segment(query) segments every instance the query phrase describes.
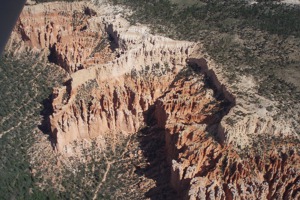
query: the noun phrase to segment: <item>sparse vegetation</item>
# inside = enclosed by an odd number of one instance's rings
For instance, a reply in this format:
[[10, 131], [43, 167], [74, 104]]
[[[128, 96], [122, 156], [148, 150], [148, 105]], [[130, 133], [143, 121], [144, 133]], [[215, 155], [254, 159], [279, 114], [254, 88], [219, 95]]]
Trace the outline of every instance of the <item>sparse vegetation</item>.
[[[10, 57], [1, 57], [0, 62], [0, 90], [1, 94], [0, 105], [0, 193], [2, 199], [91, 199], [95, 197], [99, 199], [142, 199], [147, 187], [137, 186], [147, 176], [166, 186], [167, 179], [160, 180], [160, 174], [166, 174], [169, 169], [165, 166], [161, 167], [157, 162], [164, 163], [159, 154], [165, 155], [163, 134], [155, 134], [157, 138], [149, 137], [149, 130], [145, 129], [132, 137], [105, 138], [106, 148], [100, 149], [94, 142], [90, 149], [82, 149], [84, 157], [88, 162], [78, 162], [74, 157], [74, 169], [65, 168], [63, 172], [64, 176], [61, 180], [61, 188], [54, 191], [54, 187], [47, 187], [44, 191], [37, 187], [37, 183], [45, 182], [46, 186], [54, 186], [51, 178], [42, 181], [42, 174], [31, 176], [32, 167], [29, 162], [28, 149], [34, 141], [32, 135], [36, 133], [41, 118], [42, 102], [50, 96], [52, 86], [60, 83], [62, 78], [53, 66], [41, 64], [35, 59], [14, 60]], [[241, 75], [255, 76], [261, 83], [258, 89], [260, 94], [273, 100], [284, 101], [286, 96], [291, 99], [287, 102], [279, 105], [281, 109], [292, 109], [293, 104], [297, 104], [300, 98], [299, 89], [293, 82], [281, 78], [279, 72], [283, 66], [298, 70], [297, 66], [300, 62], [298, 57], [288, 56], [290, 52], [297, 51], [300, 45], [299, 39], [300, 35], [299, 9], [292, 7], [284, 7], [278, 4], [273, 4], [264, 1], [251, 6], [241, 1], [203, 1], [197, 5], [188, 7], [180, 7], [165, 0], [156, 1], [134, 0], [113, 0], [114, 3], [122, 3], [137, 10], [130, 19], [132, 23], [140, 22], [150, 24], [155, 32], [163, 33], [173, 38], [197, 41], [202, 41], [207, 51], [218, 63], [228, 66], [224, 71], [232, 81]], [[129, 74], [132, 78], [138, 77], [138, 73], [144, 74], [146, 78], [149, 72], [157, 76], [162, 76], [171, 71], [170, 65], [157, 63], [152, 66], [147, 66], [140, 73], [133, 69]], [[84, 99], [86, 103], [92, 102], [91, 90], [99, 86], [94, 79], [78, 89], [76, 103], [80, 106], [80, 101]], [[272, 146], [266, 144], [280, 139], [276, 138], [257, 138], [257, 146], [261, 149]], [[196, 73], [192, 66], [188, 66], [178, 74], [177, 78], [188, 77]], [[161, 193], [157, 192], [162, 199], [171, 188], [163, 188]], [[225, 156], [221, 165], [223, 172], [228, 162]], [[108, 41], [102, 40], [96, 49], [101, 49]], [[74, 14], [74, 25], [78, 24], [78, 16]], [[228, 124], [235, 124], [234, 120], [228, 118]], [[148, 162], [152, 163], [155, 168], [150, 170]], [[209, 82], [203, 75], [203, 80], [209, 87]], [[66, 100], [70, 97], [66, 93], [62, 100]], [[49, 2], [53, 0], [38, 0], [37, 2]], [[49, 160], [50, 164], [55, 165], [55, 160]], [[221, 104], [224, 102], [212, 102], [211, 104]], [[223, 112], [217, 108], [214, 113]], [[60, 176], [61, 172], [57, 172], [54, 176]], [[97, 193], [97, 188], [101, 188], [101, 192]], [[273, 110], [273, 106], [266, 109]], [[244, 113], [237, 113], [242, 117]], [[158, 129], [153, 133], [160, 133]], [[236, 170], [232, 168], [231, 172]]]
[[94, 97], [92, 95], [92, 91], [98, 88], [98, 84], [96, 80], [94, 79], [92, 80], [90, 80], [86, 83], [78, 88], [78, 92], [76, 96], [76, 101], [75, 101], [77, 106], [80, 106], [81, 104], [80, 102], [83, 100], [87, 105], [92, 101]]
[[[289, 54], [282, 47], [289, 39], [291, 35], [297, 38], [300, 36], [300, 22], [297, 20], [300, 16], [299, 7], [284, 6], [267, 2], [251, 5], [241, 1], [208, 1], [203, 3], [188, 7], [181, 8], [167, 1], [148, 2], [140, 0], [131, 0], [123, 1], [116, 1], [131, 7], [136, 11], [129, 19], [133, 24], [137, 21], [151, 26], [154, 31], [178, 39], [197, 41], [201, 41], [205, 44], [205, 48], [213, 58], [222, 64], [228, 66], [228, 73], [237, 71], [243, 73], [257, 75], [262, 74], [263, 75], [270, 74], [270, 70], [276, 67], [280, 64], [292, 62], [291, 58], [285, 58]], [[277, 60], [272, 54], [277, 54], [281, 60]], [[296, 43], [292, 48], [297, 48]], [[273, 36], [268, 37], [269, 33]], [[299, 63], [299, 60], [293, 60]], [[255, 42], [252, 38], [256, 38]], [[143, 4], [143, 6], [138, 5]]]
[[53, 2], [58, 1], [56, 2], [60, 1], [71, 2], [82, 1], [86, 1], [84, 0], [34, 0], [38, 3], [44, 3], [49, 2]]
[[[227, 1], [208, 1], [204, 0], [200, 1], [195, 1], [194, 5], [188, 5], [184, 6], [172, 3], [177, 1], [162, 0], [158, 1], [134, 0], [113, 0], [112, 2], [116, 4], [121, 4], [131, 8], [135, 11], [132, 15], [127, 17], [133, 24], [140, 23], [149, 25], [154, 33], [162, 34], [175, 39], [194, 41], [201, 41], [204, 45], [204, 49], [219, 65], [224, 66], [222, 71], [227, 77], [230, 83], [236, 88], [234, 83], [238, 81], [241, 76], [252, 76], [258, 84], [258, 94], [278, 102], [278, 108], [288, 115], [298, 110], [300, 97], [300, 86], [299, 82], [300, 72], [299, 68], [300, 62], [300, 58], [297, 53], [300, 49], [300, 6], [275, 3], [274, 1], [260, 1], [254, 4], [250, 4], [246, 1], [233, 0]], [[188, 3], [183, 2], [184, 5]]]
[[0, 99], [0, 180], [1, 187], [0, 188], [1, 199], [44, 199], [46, 198], [53, 199], [54, 195], [53, 190], [42, 191], [37, 187], [35, 178], [31, 174], [31, 166], [29, 162], [29, 158], [27, 151], [34, 141], [34, 136], [37, 132], [37, 128], [41, 120], [40, 113], [43, 107], [43, 100], [47, 98], [51, 93], [52, 88], [61, 81], [62, 76], [54, 66], [39, 63], [37, 60], [30, 58], [19, 60], [14, 60], [13, 58], [4, 56], [0, 58], [0, 90], [1, 94]]
[[140, 135], [136, 134], [131, 136], [125, 136], [121, 134], [115, 135], [114, 139], [109, 133], [103, 137], [101, 143], [105, 142], [104, 146], [94, 141], [91, 142], [90, 146], [83, 147], [83, 141], [77, 141], [73, 143], [73, 150], [81, 151], [82, 155], [63, 159], [65, 163], [57, 169], [58, 173], [64, 175], [57, 179], [56, 179], [55, 183], [51, 183], [53, 177], [46, 174], [48, 169], [43, 168], [45, 174], [42, 173], [36, 176], [36, 177], [47, 191], [55, 188], [55, 199], [139, 199], [143, 199], [145, 194], [149, 188], [141, 188], [137, 185], [142, 181], [147, 180], [143, 174], [147, 169], [148, 165], [140, 146]]

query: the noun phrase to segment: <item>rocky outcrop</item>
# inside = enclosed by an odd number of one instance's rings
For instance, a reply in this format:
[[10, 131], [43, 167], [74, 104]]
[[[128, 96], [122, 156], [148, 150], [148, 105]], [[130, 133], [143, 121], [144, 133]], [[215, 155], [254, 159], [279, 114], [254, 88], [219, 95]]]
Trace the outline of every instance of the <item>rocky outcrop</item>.
[[[52, 136], [55, 140], [55, 150], [69, 156], [77, 153], [72, 146], [75, 141], [85, 141], [88, 146], [93, 139], [104, 145], [103, 137], [115, 139], [117, 135], [123, 134], [127, 135], [134, 134], [146, 125], [160, 130], [165, 134], [167, 160], [172, 169], [170, 181], [173, 187], [182, 192], [184, 199], [299, 199], [300, 184], [299, 157], [297, 138], [287, 122], [273, 120], [273, 114], [267, 111], [265, 105], [271, 105], [270, 101], [255, 95], [255, 85], [250, 77], [242, 77], [238, 88], [233, 88], [222, 74], [222, 67], [215, 64], [201, 49], [201, 44], [184, 41], [177, 41], [167, 38], [150, 34], [148, 28], [143, 26], [133, 26], [118, 14], [123, 9], [105, 4], [97, 6], [88, 3], [52, 3], [26, 7], [18, 23], [8, 48], [17, 48], [17, 52], [27, 51], [36, 52], [49, 51], [49, 60], [61, 66], [70, 73], [71, 78], [61, 88], [54, 88], [52, 96], [53, 113], [50, 117]], [[248, 101], [252, 95], [261, 103], [262, 107]], [[249, 98], [240, 96], [243, 89], [250, 93]]]
[[52, 4], [47, 4], [32, 6], [26, 6], [23, 11], [16, 25], [13, 37], [20, 38], [21, 40], [13, 41], [18, 44], [9, 44], [14, 47], [15, 53], [24, 51], [24, 47], [31, 47], [29, 51], [38, 52], [45, 49], [50, 50], [49, 60], [61, 66], [68, 72], [74, 72], [80, 69], [85, 68], [93, 64], [99, 64], [104, 63], [114, 58], [109, 44], [99, 23], [92, 21], [91, 18], [96, 16], [96, 12], [90, 8], [81, 3], [63, 3], [50, 3]]
[[[51, 118], [51, 126], [57, 140], [57, 149], [66, 153], [72, 153], [69, 145], [74, 141], [84, 139], [92, 139], [105, 134], [132, 134], [137, 132], [144, 124], [144, 113], [154, 102], [167, 89], [175, 74], [171, 72], [164, 74], [159, 78], [150, 74], [153, 68], [149, 66], [149, 71], [145, 70], [141, 72], [133, 70], [123, 75], [113, 79], [91, 80], [76, 89], [71, 91], [74, 96], [66, 103], [67, 99], [63, 100], [63, 96], [69, 95], [66, 90], [60, 90], [54, 100], [54, 106], [56, 109]], [[157, 69], [157, 73], [163, 73], [161, 69]], [[144, 76], [148, 78], [140, 78]]]
[[[93, 70], [82, 70], [72, 75], [72, 80], [69, 85], [55, 96], [53, 106], [56, 108], [51, 119], [53, 130], [57, 138], [57, 146], [60, 151], [66, 145], [77, 139], [92, 138], [108, 132], [115, 134], [120, 132], [129, 133], [135, 133], [143, 125], [144, 119], [143, 114], [155, 101], [159, 97], [164, 94], [175, 77], [179, 69], [184, 66], [180, 65], [161, 64], [172, 58], [166, 58], [158, 52], [153, 63], [149, 62], [152, 65], [140, 66], [140, 69], [132, 68], [139, 64], [139, 58], [133, 60], [130, 54], [120, 58], [114, 62]], [[98, 74], [95, 79], [88, 74]], [[131, 54], [136, 55], [137, 49]], [[67, 87], [72, 88], [67, 93]], [[64, 95], [70, 98], [63, 99]], [[118, 66], [121, 62], [125, 65]], [[188, 56], [184, 52], [182, 56]], [[88, 75], [81, 76], [86, 73]], [[62, 103], [67, 101], [67, 104]]]
[[[300, 176], [299, 171], [299, 156], [295, 147], [298, 146], [297, 142], [285, 139], [289, 142], [283, 145], [281, 141], [277, 142], [275, 136], [273, 139], [273, 146], [270, 150], [265, 149], [260, 155], [250, 150], [243, 155], [234, 150], [233, 146], [227, 144], [223, 144], [222, 139], [219, 134], [220, 123], [221, 117], [227, 112], [226, 105], [226, 99], [214, 99], [210, 90], [205, 90], [201, 84], [194, 84], [198, 81], [194, 73], [188, 80], [181, 80], [175, 83], [172, 90], [159, 99], [156, 105], [155, 112], [155, 119], [157, 119], [157, 125], [165, 130], [166, 142], [169, 161], [172, 167], [171, 180], [171, 185], [179, 191], [186, 191], [185, 198], [192, 199], [289, 199], [295, 199], [299, 198], [299, 180]], [[282, 152], [274, 152], [274, 148], [285, 147]], [[265, 148], [257, 144], [258, 149]], [[262, 145], [269, 145], [266, 140]]]
[[[204, 76], [197, 65], [192, 69], [184, 71], [184, 79], [180, 79], [172, 84], [169, 91], [156, 101], [155, 105], [154, 118], [156, 121], [156, 126], [165, 130], [166, 144], [169, 162], [172, 167], [171, 180], [171, 184], [179, 191], [186, 191], [187, 193], [183, 195], [189, 199], [243, 199], [292, 199], [299, 198], [299, 180], [300, 176], [299, 171], [299, 155], [296, 148], [298, 143], [290, 139], [286, 138], [287, 145], [275, 137], [271, 140], [273, 144], [268, 144], [268, 140], [260, 138], [256, 145], [262, 152], [258, 153], [250, 150], [242, 154], [237, 152], [231, 144], [224, 143], [224, 138], [220, 122], [223, 116], [227, 114], [233, 103], [231, 98], [230, 94], [226, 95], [225, 91], [218, 93], [219, 90], [214, 91], [210, 89], [204, 84], [206, 79], [213, 78]], [[274, 152], [275, 148], [282, 148], [285, 150]], [[271, 149], [264, 149], [263, 145], [269, 146]], [[212, 88], [218, 88], [213, 83]], [[200, 76], [197, 72], [197, 68], [200, 72]]]

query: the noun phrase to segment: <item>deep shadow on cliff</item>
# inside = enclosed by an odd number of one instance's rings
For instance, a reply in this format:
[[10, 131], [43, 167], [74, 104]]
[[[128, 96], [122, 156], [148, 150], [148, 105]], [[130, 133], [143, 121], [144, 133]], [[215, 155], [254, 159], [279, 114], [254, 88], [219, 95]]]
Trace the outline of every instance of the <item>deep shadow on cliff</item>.
[[146, 198], [150, 198], [152, 200], [166, 200], [168, 199], [173, 200], [180, 199], [178, 193], [171, 187], [170, 182], [170, 178], [171, 166], [167, 163], [165, 141], [165, 137], [164, 130], [148, 127], [143, 129], [138, 133], [138, 137], [140, 142], [140, 147], [149, 165], [144, 168], [137, 168], [135, 172], [139, 175], [143, 175], [149, 179], [153, 179], [156, 183], [156, 187], [150, 188], [145, 195]]
[[52, 101], [52, 94], [45, 99], [41, 102], [40, 103], [43, 107], [43, 108], [40, 112], [41, 117], [42, 115], [42, 119], [40, 125], [38, 126], [39, 130], [40, 130], [46, 135], [48, 135], [48, 138], [51, 143], [51, 145], [54, 151], [56, 142], [57, 139], [53, 137], [53, 134], [51, 134], [51, 130], [50, 117], [51, 116], [53, 112]]
[[[166, 107], [158, 105], [164, 102], [160, 100], [165, 98], [172, 89], [177, 88], [176, 83], [181, 80], [187, 80], [197, 74], [199, 75], [204, 74], [205, 80], [205, 87], [214, 91], [214, 97], [216, 101], [221, 102], [216, 108], [209, 113], [205, 113], [206, 117], [200, 124], [206, 124], [205, 130], [207, 137], [211, 137], [220, 144], [223, 144], [224, 140], [224, 133], [220, 124], [221, 120], [229, 111], [233, 107], [235, 103], [228, 98], [216, 83], [211, 77], [211, 75], [206, 73], [202, 66], [195, 64], [193, 64], [182, 69], [178, 74], [170, 85], [168, 91], [159, 98], [148, 110], [144, 112], [144, 121], [147, 126], [139, 131], [138, 134], [140, 144], [139, 145], [143, 152], [143, 155], [147, 160], [149, 164], [146, 168], [138, 168], [136, 171], [137, 174], [146, 176], [146, 177], [155, 181], [156, 183], [156, 187], [150, 189], [145, 195], [145, 197], [155, 200], [166, 199], [182, 199], [187, 196], [187, 192], [189, 189], [191, 179], [188, 178], [184, 180], [175, 180], [171, 177], [173, 172], [172, 167], [172, 160], [177, 160], [183, 149], [176, 149], [175, 146], [178, 141], [179, 133], [170, 133], [170, 130], [166, 127], [167, 121], [171, 114], [166, 110], [163, 109]], [[157, 109], [162, 109], [161, 111], [157, 112]], [[159, 112], [159, 118], [157, 115]]]

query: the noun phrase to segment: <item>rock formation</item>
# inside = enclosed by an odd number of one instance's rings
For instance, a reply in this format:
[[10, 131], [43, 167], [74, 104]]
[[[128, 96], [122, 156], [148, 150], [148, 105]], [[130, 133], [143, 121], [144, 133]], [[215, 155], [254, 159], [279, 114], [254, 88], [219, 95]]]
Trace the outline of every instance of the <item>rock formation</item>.
[[59, 65], [69, 72], [74, 72], [92, 64], [101, 64], [113, 59], [108, 43], [107, 39], [103, 37], [103, 32], [96, 22], [91, 21], [91, 18], [96, 16], [96, 12], [82, 4], [64, 4], [61, 8], [61, 4], [56, 3], [34, 6], [26, 6], [22, 12], [15, 28], [18, 35], [17, 37], [23, 39], [18, 43], [25, 43], [26, 47], [32, 47], [36, 52], [46, 48], [50, 50], [49, 60]]
[[[141, 26], [133, 26], [120, 15], [115, 13], [120, 10], [107, 4], [99, 6], [85, 3], [47, 3], [38, 5], [32, 5], [25, 7], [16, 27], [8, 48], [17, 48], [17, 52], [27, 51], [34, 52], [48, 51], [49, 60], [61, 66], [70, 73], [71, 77], [62, 88], [54, 88], [52, 96], [54, 113], [50, 116], [52, 135], [55, 140], [55, 150], [68, 155], [76, 154], [72, 147], [74, 141], [85, 141], [88, 146], [93, 139], [101, 142], [102, 136], [124, 134], [134, 134], [145, 125], [164, 130], [166, 141], [166, 151], [169, 164], [172, 166], [171, 185], [179, 191], [184, 191], [182, 198], [193, 199], [300, 199], [300, 182], [298, 142], [294, 130], [283, 121], [274, 122], [271, 114], [264, 108], [258, 108], [253, 104], [242, 104], [249, 99], [239, 97], [239, 90], [244, 90], [248, 78], [241, 82], [239, 89], [234, 89], [222, 75], [222, 68], [214, 63], [205, 53], [201, 52], [201, 44], [184, 41], [175, 41], [164, 37], [151, 35], [147, 27]], [[248, 84], [250, 93], [255, 94], [255, 85]], [[262, 103], [269, 102], [261, 97], [257, 97]], [[285, 140], [277, 139], [284, 136]], [[265, 141], [265, 146], [260, 142]]]

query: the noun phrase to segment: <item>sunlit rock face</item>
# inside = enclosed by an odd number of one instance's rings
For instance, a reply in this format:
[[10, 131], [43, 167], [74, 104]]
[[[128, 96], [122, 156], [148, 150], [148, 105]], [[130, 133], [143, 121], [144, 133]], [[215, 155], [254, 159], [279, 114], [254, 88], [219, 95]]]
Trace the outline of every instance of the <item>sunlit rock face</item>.
[[[261, 114], [265, 120], [261, 120], [254, 107], [242, 105], [243, 101], [236, 97], [236, 92], [222, 75], [222, 71], [201, 49], [201, 44], [184, 41], [177, 41], [167, 38], [150, 34], [146, 26], [133, 26], [114, 11], [122, 9], [105, 4], [98, 6], [88, 3], [47, 3], [25, 7], [12, 36], [7, 48], [16, 48], [15, 55], [25, 52], [45, 54], [50, 62], [54, 62], [70, 73], [70, 78], [62, 87], [53, 89], [52, 100], [53, 113], [50, 117], [51, 135], [54, 139], [55, 150], [67, 156], [75, 155], [74, 142], [81, 141], [88, 147], [94, 139], [100, 145], [104, 145], [103, 137], [117, 139], [120, 134], [129, 135], [134, 134], [144, 127], [160, 131], [165, 134], [165, 150], [167, 161], [171, 167], [171, 175], [170, 184], [181, 194], [183, 199], [299, 199], [300, 184], [298, 143], [291, 136], [293, 131], [280, 123], [276, 123], [266, 114]], [[262, 141], [266, 141], [265, 134], [274, 136], [273, 144], [261, 150], [262, 154], [257, 154], [250, 136], [262, 136]], [[243, 112], [246, 116], [241, 119], [235, 116], [237, 112]], [[237, 151], [237, 146], [241, 146], [244, 152]], [[284, 140], [278, 140], [279, 135], [284, 136]]]
[[[15, 32], [22, 41], [19, 42], [19, 51], [21, 51], [28, 46], [33, 48], [33, 51], [39, 51], [42, 49], [49, 49], [50, 51], [49, 60], [59, 65], [69, 72], [74, 72], [80, 69], [85, 68], [92, 64], [104, 63], [114, 58], [113, 57], [107, 41], [104, 40], [103, 31], [97, 22], [91, 21], [92, 17], [96, 17], [97, 13], [85, 5], [77, 3], [71, 4], [52, 3], [35, 6], [26, 6], [23, 11], [19, 19], [15, 28]], [[100, 50], [97, 52], [94, 50]]]

